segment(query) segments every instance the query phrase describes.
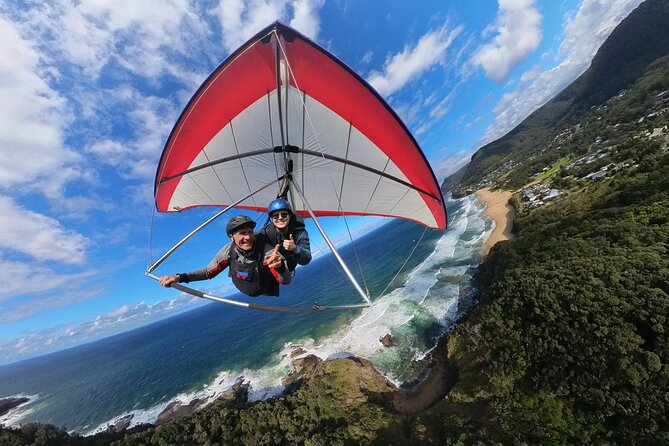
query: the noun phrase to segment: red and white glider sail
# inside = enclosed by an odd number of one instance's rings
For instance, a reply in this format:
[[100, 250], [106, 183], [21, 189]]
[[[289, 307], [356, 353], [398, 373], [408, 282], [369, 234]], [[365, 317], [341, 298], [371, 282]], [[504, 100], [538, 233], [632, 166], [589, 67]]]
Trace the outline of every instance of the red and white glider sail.
[[[227, 206], [291, 170], [292, 181], [300, 187], [316, 215], [380, 215], [409, 219], [433, 228], [445, 229], [446, 213], [442, 194], [433, 172], [413, 137], [390, 107], [366, 82], [328, 52], [287, 26], [276, 22], [259, 33], [224, 61], [208, 78], [190, 101], [177, 122], [166, 144], [156, 175], [155, 192], [157, 210], [161, 212], [177, 212], [197, 206]], [[263, 190], [238, 207], [262, 211], [277, 194], [278, 188]], [[299, 197], [291, 194], [290, 199], [296, 211], [306, 216], [306, 207]]]

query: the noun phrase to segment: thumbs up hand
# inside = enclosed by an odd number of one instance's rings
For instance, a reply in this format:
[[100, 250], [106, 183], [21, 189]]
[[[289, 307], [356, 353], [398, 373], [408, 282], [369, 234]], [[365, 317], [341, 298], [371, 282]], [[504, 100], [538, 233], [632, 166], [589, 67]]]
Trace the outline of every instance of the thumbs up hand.
[[283, 248], [287, 251], [293, 251], [296, 249], [296, 245], [294, 241], [293, 236], [294, 235], [290, 234], [289, 239], [284, 239], [283, 242]]

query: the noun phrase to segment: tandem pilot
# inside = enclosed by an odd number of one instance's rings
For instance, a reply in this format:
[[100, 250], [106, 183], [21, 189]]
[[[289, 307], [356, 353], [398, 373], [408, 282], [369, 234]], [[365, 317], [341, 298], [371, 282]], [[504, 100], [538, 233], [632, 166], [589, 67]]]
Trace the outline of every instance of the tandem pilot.
[[241, 215], [232, 218], [226, 225], [226, 231], [232, 241], [221, 248], [207, 266], [190, 272], [164, 276], [160, 277], [159, 281], [161, 285], [167, 287], [174, 283], [183, 283], [211, 279], [227, 268], [229, 276], [238, 290], [247, 295], [256, 297], [260, 295], [279, 296], [279, 284], [285, 285], [289, 284], [292, 278], [292, 274], [287, 265], [287, 261], [281, 253], [279, 244], [272, 244], [263, 233], [254, 234], [255, 222], [249, 217]]
[[303, 220], [298, 214], [294, 213], [290, 204], [285, 198], [277, 198], [270, 203], [268, 207], [268, 215], [269, 219], [267, 223], [258, 233], [267, 238], [269, 244], [279, 245], [279, 252], [286, 260], [287, 267], [293, 275], [297, 265], [306, 265], [311, 261], [312, 257], [309, 237]]

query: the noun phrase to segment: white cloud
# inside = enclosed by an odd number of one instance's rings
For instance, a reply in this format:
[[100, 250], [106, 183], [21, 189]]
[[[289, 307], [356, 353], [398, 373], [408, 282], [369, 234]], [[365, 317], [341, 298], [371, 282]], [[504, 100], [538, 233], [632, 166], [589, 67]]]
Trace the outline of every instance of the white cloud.
[[44, 78], [55, 73], [43, 71], [43, 59], [33, 43], [22, 38], [18, 30], [14, 24], [0, 17], [0, 39], [3, 43], [0, 47], [0, 189], [14, 188], [19, 185], [27, 185], [32, 188], [48, 184], [51, 189], [58, 189], [66, 181], [78, 176], [76, 165], [80, 160], [78, 156], [63, 146], [63, 134], [71, 119], [65, 99], [48, 85]]
[[[320, 29], [320, 20], [317, 13], [323, 2], [322, 0], [253, 0], [249, 1], [237, 0], [221, 0], [218, 5], [217, 12], [222, 28], [224, 46], [230, 53], [236, 49], [263, 28], [277, 20], [287, 21], [291, 26], [312, 39], [316, 39], [318, 33]], [[289, 13], [293, 14], [288, 22]]]
[[473, 57], [473, 63], [483, 68], [488, 77], [498, 82], [504, 80], [513, 68], [538, 47], [542, 37], [542, 31], [541, 26], [542, 16], [536, 8], [533, 0], [499, 0], [499, 10], [496, 23], [493, 27], [496, 35], [492, 41], [479, 49]]
[[[170, 103], [164, 99], [142, 95], [138, 92], [133, 90], [131, 96], [115, 106], [126, 110], [125, 115], [133, 123], [135, 135], [124, 141], [97, 137], [88, 147], [84, 150], [98, 159], [104, 164], [118, 167], [121, 174], [130, 171], [135, 164], [147, 160], [155, 164], [160, 151], [171, 128], [175, 117]], [[110, 96], [114, 93], [108, 92]]]
[[207, 25], [198, 18], [198, 13], [190, 8], [188, 3], [177, 1], [148, 0], [139, 2], [111, 2], [96, 0], [86, 0], [75, 3], [62, 0], [43, 4], [21, 12], [20, 21], [26, 34], [40, 40], [53, 54], [82, 69], [88, 79], [95, 79], [110, 62], [116, 63], [137, 74], [148, 77], [155, 77], [163, 73], [175, 74], [173, 65], [166, 56], [172, 52], [187, 54], [191, 51], [195, 38], [209, 32]]
[[557, 65], [540, 73], [535, 66], [521, 76], [522, 81], [517, 88], [504, 94], [495, 108], [495, 120], [492, 126], [487, 129], [479, 144], [483, 145], [504, 135], [534, 111], [562, 90], [587, 69], [597, 50], [613, 30], [634, 8], [640, 4], [642, 0], [584, 0], [578, 11], [566, 19], [564, 37], [560, 47], [562, 58]]
[[107, 140], [98, 140], [86, 149], [90, 153], [98, 157], [105, 163], [113, 166], [124, 163], [130, 155], [132, 153], [130, 147], [117, 141]]
[[[26, 319], [34, 315], [54, 309], [97, 298], [102, 295], [102, 289], [89, 280], [85, 287], [77, 287], [81, 284], [73, 285], [72, 280], [81, 281], [85, 279], [89, 279], [94, 275], [93, 271], [76, 275], [63, 275], [62, 278], [50, 271], [39, 268], [33, 268], [33, 273], [28, 277], [17, 277], [23, 286], [17, 289], [17, 294], [25, 294], [29, 291], [37, 292], [38, 298], [23, 299], [12, 296], [0, 306], [0, 322], [4, 323]], [[54, 285], [48, 290], [43, 290], [31, 283], [40, 279], [50, 279], [56, 278], [51, 284], [61, 286], [57, 289]]]
[[39, 261], [54, 261], [69, 264], [82, 264], [86, 259], [86, 250], [89, 244], [88, 238], [74, 231], [65, 229], [56, 219], [28, 210], [19, 206], [9, 197], [0, 196], [0, 207], [3, 211], [0, 215], [0, 249], [9, 250], [27, 255]]
[[562, 64], [576, 65], [583, 70], [587, 67], [597, 50], [619, 23], [635, 8], [644, 0], [584, 0], [581, 6], [574, 16], [567, 17], [565, 25], [565, 37], [560, 46], [559, 52], [566, 55]]
[[430, 111], [430, 121], [437, 120], [447, 114], [451, 106], [459, 93], [460, 87], [462, 86], [462, 82], [460, 82], [453, 87], [452, 87], [451, 91], [434, 106]]
[[[12, 280], [6, 280], [0, 290], [0, 302], [7, 301], [16, 296], [42, 294], [49, 291], [58, 290], [64, 290], [65, 286], [71, 283], [90, 278], [93, 275], [89, 272], [70, 274], [58, 273], [50, 268], [37, 265], [6, 260], [0, 258], [0, 269]], [[18, 304], [12, 303], [0, 311], [0, 321], [17, 320], [25, 316], [25, 310], [17, 309]], [[66, 294], [65, 290], [62, 294]]]
[[0, 340], [0, 364], [19, 360], [71, 347], [124, 331], [191, 309], [205, 301], [188, 295], [182, 295], [177, 298], [165, 301], [160, 301], [152, 305], [142, 302], [132, 305], [125, 305], [106, 314], [101, 315], [92, 320], [63, 325], [35, 332], [29, 332], [8, 340]]
[[55, 3], [51, 5], [44, 3], [42, 11], [36, 11], [32, 17], [39, 29], [52, 31], [59, 28], [66, 31], [57, 34], [58, 42], [51, 42], [52, 47], [64, 55], [64, 59], [83, 68], [89, 77], [96, 77], [108, 61], [114, 52], [113, 35], [109, 30], [100, 26], [101, 24], [87, 18], [92, 18], [91, 14], [86, 14], [82, 9], [70, 5]]
[[320, 30], [320, 19], [317, 13], [319, 9], [323, 4], [325, 0], [296, 0], [292, 2], [293, 14], [294, 16], [290, 22], [290, 26], [296, 29], [306, 36], [312, 39], [316, 39]]
[[407, 45], [402, 51], [387, 58], [382, 72], [373, 71], [367, 80], [382, 96], [389, 96], [411, 81], [420, 76], [432, 67], [445, 59], [446, 51], [461, 31], [462, 27], [451, 29], [446, 25], [439, 29], [428, 33], [422, 36], [416, 45], [412, 47]]
[[[124, 146], [133, 155], [121, 164], [123, 174], [148, 176], [144, 165], [154, 162], [172, 121], [181, 104], [174, 105], [174, 97], [158, 101], [135, 94], [132, 98], [133, 121], [124, 120], [128, 104], [115, 97], [117, 92], [122, 99], [123, 86], [117, 91], [101, 88], [98, 83], [101, 72], [108, 67], [114, 72], [114, 82], [118, 84], [134, 73], [155, 82], [159, 75], [169, 75], [193, 90], [206, 71], [194, 73], [192, 60], [175, 63], [174, 53], [192, 55], [194, 46], [203, 52], [201, 37], [211, 31], [186, 2], [166, 2], [154, 0], [129, 4], [94, 0], [80, 2], [58, 1], [35, 4], [28, 8], [10, 5], [0, 18], [0, 117], [0, 190], [24, 185], [22, 192], [38, 191], [53, 200], [65, 201], [66, 186], [77, 181], [90, 181], [96, 178], [96, 172], [76, 147], [68, 147], [65, 139], [82, 129], [95, 129], [96, 149], [102, 149], [106, 139], [120, 145], [125, 143], [103, 136], [116, 129], [135, 127], [134, 144]], [[60, 90], [73, 89], [66, 99]], [[76, 85], [68, 86], [74, 77]]]
[[[135, 90], [131, 104], [132, 109], [128, 115], [136, 127], [137, 139], [133, 145], [133, 148], [142, 159], [146, 159], [157, 154], [165, 143], [165, 138], [169, 133], [177, 117], [171, 103], [167, 100], [159, 97], [143, 95], [139, 92]], [[158, 160], [151, 158], [150, 160], [157, 163]]]
[[456, 172], [470, 161], [472, 154], [466, 151], [461, 151], [456, 154], [445, 157], [435, 166], [435, 174], [440, 184], [449, 176]]
[[368, 50], [363, 56], [361, 60], [361, 62], [365, 64], [369, 64], [372, 60], [374, 55], [374, 53], [372, 50]]

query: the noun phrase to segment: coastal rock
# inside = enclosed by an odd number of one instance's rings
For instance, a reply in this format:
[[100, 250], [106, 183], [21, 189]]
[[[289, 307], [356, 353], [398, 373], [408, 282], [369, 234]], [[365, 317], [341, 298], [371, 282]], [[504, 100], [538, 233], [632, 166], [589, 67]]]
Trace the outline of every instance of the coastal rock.
[[[306, 350], [302, 347], [298, 345], [293, 345], [291, 346], [290, 357], [291, 359], [305, 354], [306, 352], [307, 354]], [[288, 354], [284, 354], [281, 356], [281, 360], [285, 359], [288, 355]]]
[[125, 430], [129, 427], [134, 415], [131, 414], [126, 416], [122, 417], [115, 421], [115, 423], [107, 426], [106, 432], [112, 433], [117, 432], [121, 432]]
[[242, 378], [239, 378], [235, 383], [235, 384], [221, 394], [217, 399], [217, 401], [227, 407], [228, 406], [243, 404], [247, 402], [248, 398], [249, 384], [244, 382]]
[[14, 408], [29, 401], [29, 398], [23, 397], [16, 398], [15, 396], [10, 398], [0, 399], [0, 416], [4, 415]]
[[392, 399], [398, 390], [396, 386], [374, 368], [371, 362], [365, 359], [354, 357], [347, 357], [323, 361], [317, 365], [311, 376], [300, 390], [309, 395], [318, 395], [319, 399], [327, 399], [333, 407], [353, 407], [370, 402], [384, 406], [392, 411]]
[[457, 381], [459, 372], [457, 362], [449, 357], [449, 336], [441, 337], [437, 345], [426, 358], [429, 364], [419, 380], [413, 385], [398, 392], [393, 395], [392, 404], [395, 411], [404, 414], [417, 414], [445, 398]]
[[301, 347], [297, 347], [291, 351], [290, 356], [292, 358], [303, 355], [303, 354], [307, 353], [305, 349]]
[[386, 334], [386, 335], [378, 339], [383, 344], [383, 346], [387, 348], [392, 347], [395, 345], [395, 340], [393, 336], [389, 334]]
[[203, 400], [197, 398], [192, 400], [189, 404], [185, 405], [179, 401], [171, 402], [158, 416], [155, 423], [157, 426], [179, 418], [190, 415], [195, 412], [203, 402]]
[[282, 381], [282, 384], [286, 387], [286, 391], [290, 392], [304, 380], [309, 378], [313, 373], [317, 365], [321, 363], [322, 359], [314, 355], [308, 355], [302, 358], [297, 358], [292, 361], [293, 369]]

